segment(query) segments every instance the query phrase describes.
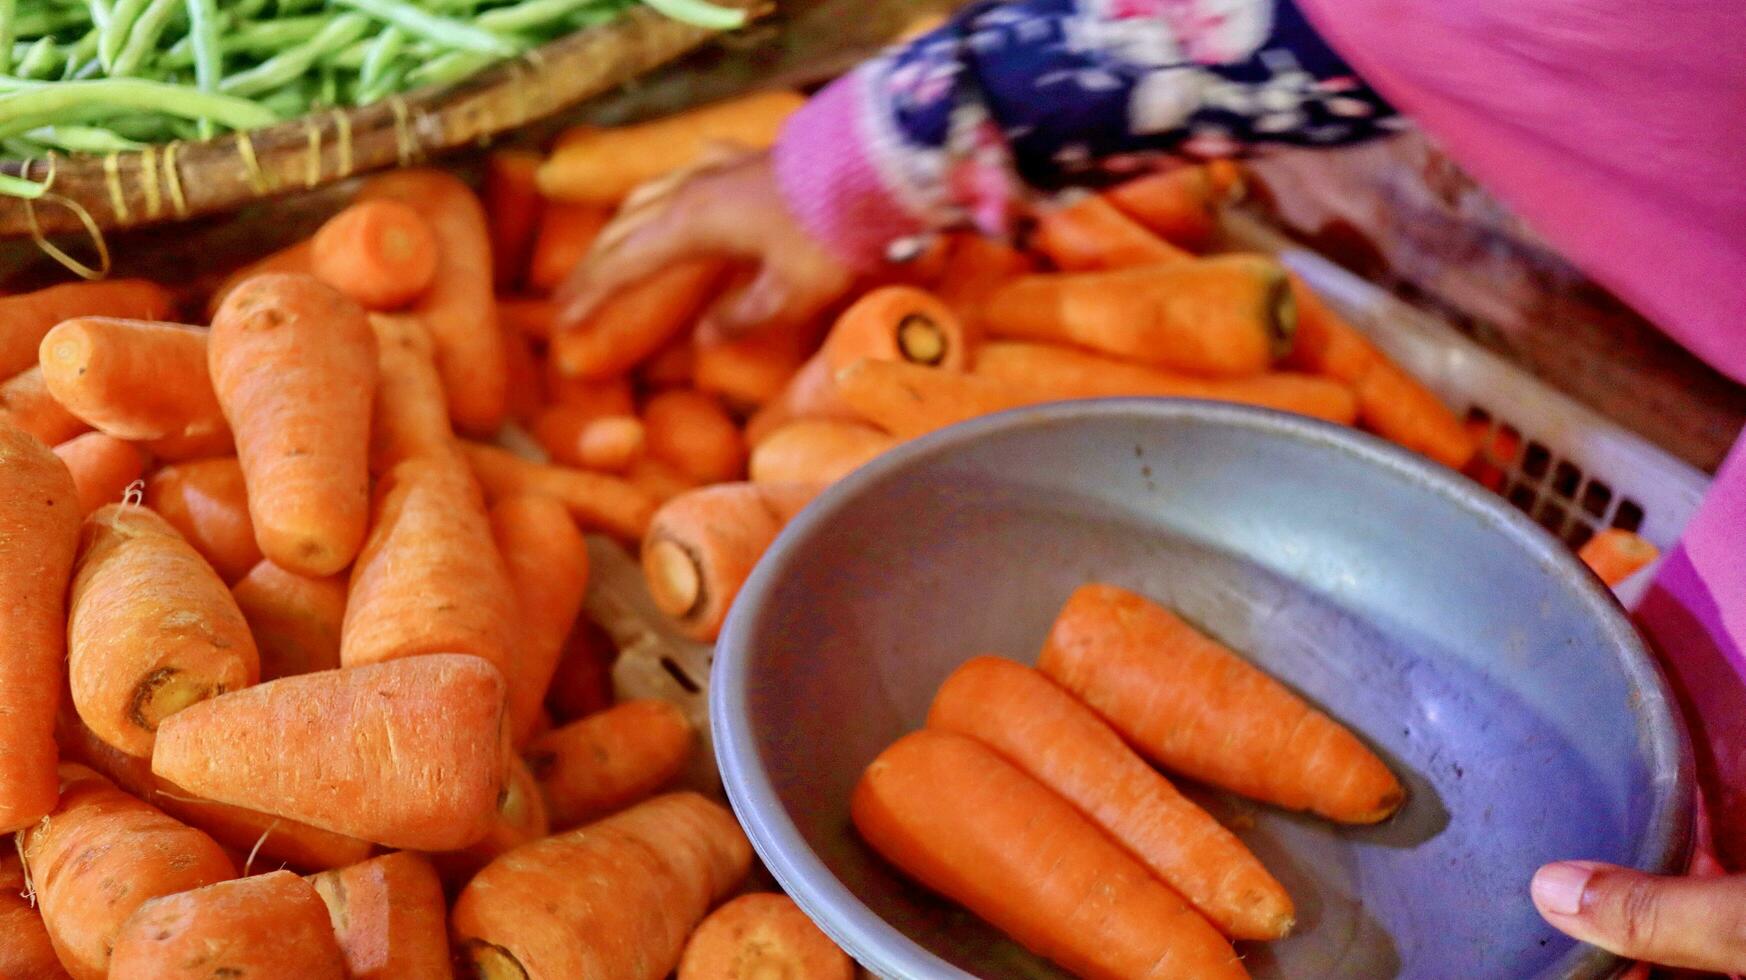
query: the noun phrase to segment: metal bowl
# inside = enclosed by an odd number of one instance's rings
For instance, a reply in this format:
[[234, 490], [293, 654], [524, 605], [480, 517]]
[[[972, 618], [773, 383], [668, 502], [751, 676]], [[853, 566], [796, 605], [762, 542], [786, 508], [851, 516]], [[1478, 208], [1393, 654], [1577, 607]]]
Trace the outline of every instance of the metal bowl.
[[803, 908], [844, 948], [874, 972], [893, 978], [1066, 977], [972, 916], [900, 878], [855, 837], [846, 801], [862, 770], [884, 746], [921, 723], [936, 685], [963, 660], [987, 651], [1031, 663], [1056, 612], [1074, 587], [1096, 579], [1138, 590], [1179, 611], [1361, 734], [1402, 774], [1411, 794], [1401, 814], [1376, 828], [1346, 828], [1185, 786], [1234, 829], [1287, 887], [1298, 905], [1298, 930], [1284, 941], [1238, 947], [1254, 977], [1584, 978], [1614, 975], [1618, 961], [1551, 930], [1530, 905], [1527, 882], [1545, 860], [1587, 857], [1663, 873], [1683, 866], [1690, 846], [1693, 781], [1689, 749], [1663, 678], [1618, 604], [1560, 543], [1476, 484], [1378, 440], [1339, 427], [1244, 407], [1180, 400], [1124, 400], [1046, 405], [957, 426], [883, 456], [828, 491], [783, 533], [739, 596], [712, 670], [711, 714], [725, 786], [763, 861]]

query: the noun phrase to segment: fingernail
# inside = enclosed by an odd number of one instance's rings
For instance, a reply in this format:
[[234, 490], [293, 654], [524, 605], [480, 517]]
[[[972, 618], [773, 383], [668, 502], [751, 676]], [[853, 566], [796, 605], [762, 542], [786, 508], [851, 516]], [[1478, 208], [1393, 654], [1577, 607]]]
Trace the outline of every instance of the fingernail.
[[1538, 870], [1531, 883], [1532, 896], [1541, 909], [1549, 913], [1573, 916], [1580, 913], [1586, 886], [1592, 874], [1592, 869], [1569, 863], [1552, 863]]

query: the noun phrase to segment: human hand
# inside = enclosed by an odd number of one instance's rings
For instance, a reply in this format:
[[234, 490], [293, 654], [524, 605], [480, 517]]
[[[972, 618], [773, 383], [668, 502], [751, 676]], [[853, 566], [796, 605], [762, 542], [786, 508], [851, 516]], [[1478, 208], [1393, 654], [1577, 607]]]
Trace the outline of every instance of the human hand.
[[742, 260], [758, 267], [750, 280], [723, 294], [701, 318], [698, 332], [708, 339], [728, 339], [762, 327], [794, 324], [811, 317], [846, 293], [853, 281], [853, 272], [806, 232], [789, 212], [780, 194], [767, 153], [718, 153], [692, 169], [648, 184], [633, 193], [584, 259], [557, 291], [559, 330], [578, 325], [607, 297], [677, 261], [711, 254]]
[[1545, 920], [1566, 934], [1627, 958], [1667, 966], [1727, 973], [1746, 973], [1746, 875], [1706, 877], [1659, 877], [1597, 862], [1566, 861], [1540, 867], [1531, 884], [1532, 899]]

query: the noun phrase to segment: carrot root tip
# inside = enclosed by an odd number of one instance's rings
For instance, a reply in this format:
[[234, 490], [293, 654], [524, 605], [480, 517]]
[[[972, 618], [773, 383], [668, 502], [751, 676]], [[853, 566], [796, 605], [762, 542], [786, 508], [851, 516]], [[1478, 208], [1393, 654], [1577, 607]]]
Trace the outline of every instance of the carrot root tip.
[[129, 715], [134, 724], [147, 731], [155, 732], [162, 719], [210, 697], [219, 691], [175, 668], [166, 667], [151, 671], [134, 689]]
[[699, 559], [683, 545], [668, 538], [653, 542], [649, 547], [648, 560], [653, 573], [649, 578], [654, 599], [663, 612], [678, 618], [684, 618], [694, 613], [704, 602], [704, 582]]
[[945, 359], [947, 344], [946, 337], [934, 320], [922, 314], [912, 312], [901, 319], [897, 328], [897, 343], [905, 358], [911, 362], [931, 366], [936, 365]]
[[475, 980], [528, 980], [528, 974], [515, 956], [503, 947], [478, 939], [470, 939], [465, 942], [457, 958], [461, 975]]

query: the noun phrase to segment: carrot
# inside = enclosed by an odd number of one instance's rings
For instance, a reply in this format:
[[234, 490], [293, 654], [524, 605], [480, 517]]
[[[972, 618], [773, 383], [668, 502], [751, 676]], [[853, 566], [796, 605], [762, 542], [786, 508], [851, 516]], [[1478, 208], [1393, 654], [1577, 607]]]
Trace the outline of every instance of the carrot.
[[522, 745], [529, 737], [566, 639], [580, 611], [588, 583], [589, 565], [585, 541], [564, 506], [553, 498], [541, 496], [507, 496], [491, 509], [490, 520], [497, 549], [503, 556], [519, 613], [522, 641], [512, 669], [506, 675], [508, 686], [508, 711], [513, 744]]
[[601, 417], [589, 408], [561, 403], [547, 406], [530, 421], [529, 433], [554, 462], [568, 466], [581, 466], [581, 443], [583, 434], [591, 422]]
[[44, 380], [55, 399], [83, 421], [112, 436], [135, 441], [162, 441], [180, 457], [228, 452], [231, 438], [208, 372], [208, 338], [205, 330], [172, 323], [87, 317], [64, 321], [44, 336], [40, 351]]
[[441, 883], [427, 856], [400, 850], [345, 867], [310, 876], [307, 880], [322, 902], [352, 980], [448, 980], [453, 976], [446, 932], [446, 907]]
[[991, 656], [968, 660], [941, 685], [927, 717], [928, 728], [973, 738], [1067, 801], [1182, 896], [1226, 935], [1240, 939], [1278, 939], [1291, 930], [1295, 913], [1289, 895], [1235, 835], [1186, 798], [1128, 747], [1117, 733], [1080, 702], [1032, 668]]
[[920, 289], [906, 286], [887, 286], [865, 294], [846, 309], [834, 323], [821, 348], [830, 369], [835, 372], [862, 358], [899, 361], [952, 370], [962, 369], [968, 362], [961, 326], [956, 315], [938, 298]]
[[500, 321], [499, 326], [505, 352], [506, 374], [509, 384], [506, 400], [507, 418], [524, 424], [536, 415], [546, 402], [544, 377], [545, 371], [529, 337], [520, 331]]
[[1112, 586], [1093, 584], [1078, 588], [1055, 620], [1038, 668], [1101, 714], [1127, 741], [1158, 764], [1189, 777], [1289, 809], [1307, 810], [1344, 823], [1375, 823], [1396, 812], [1404, 799], [1404, 790], [1385, 764], [1346, 728], [1310, 706], [1278, 682], [1161, 607], [1136, 594]]
[[146, 480], [144, 503], [163, 518], [228, 582], [236, 582], [263, 559], [250, 518], [242, 467], [234, 457], [222, 457], [164, 466]]
[[77, 548], [81, 513], [77, 490], [66, 466], [38, 441], [18, 428], [0, 424], [0, 594], [5, 596], [4, 628], [0, 628], [0, 767], [0, 833], [8, 833], [38, 821], [55, 806], [57, 788], [54, 716], [62, 689], [66, 643], [64, 599]]
[[499, 150], [487, 156], [484, 183], [484, 199], [494, 271], [494, 281], [501, 288], [517, 284], [525, 268], [531, 251], [543, 204], [536, 182], [536, 175], [543, 159], [539, 153], [519, 150]]
[[738, 591], [783, 526], [819, 492], [815, 485], [731, 483], [705, 487], [676, 496], [655, 514], [643, 542], [642, 561], [645, 578], [658, 608], [674, 618], [683, 633], [703, 642], [715, 639]]
[[1035, 270], [1035, 263], [1030, 256], [1004, 243], [973, 234], [956, 236], [937, 290], [940, 299], [959, 316], [967, 345], [974, 346], [981, 341], [980, 310], [988, 296], [1005, 283]]
[[1230, 158], [1214, 158], [1202, 164], [1215, 197], [1222, 202], [1228, 203], [1241, 200], [1247, 192], [1246, 179], [1242, 163]]
[[1142, 978], [1239, 978], [1247, 976], [1227, 942], [1174, 893], [1068, 803], [987, 748], [963, 736], [926, 730], [905, 736], [881, 753], [865, 771], [850, 799], [853, 824], [874, 850], [909, 876], [969, 909], [1027, 948], [1087, 980], [1138, 980]]
[[463, 849], [429, 855], [439, 875], [452, 889], [462, 887], [481, 869], [499, 856], [527, 842], [548, 836], [552, 830], [539, 786], [528, 766], [522, 759], [510, 753], [504, 788], [500, 795], [491, 828], [483, 838]]
[[1357, 418], [1357, 401], [1353, 391], [1337, 380], [1311, 375], [1272, 373], [1243, 378], [1211, 379], [1182, 375], [1121, 361], [1062, 346], [1016, 342], [994, 342], [978, 349], [974, 375], [1024, 387], [1042, 402], [1088, 398], [1143, 396], [1199, 398], [1256, 405], [1351, 425]]
[[258, 678], [258, 655], [246, 623], [224, 583], [167, 522], [147, 509], [125, 505], [106, 505], [85, 520], [69, 599], [67, 629], [68, 677], [77, 713], [102, 740], [134, 756], [150, 755], [157, 728], [166, 717], [198, 701], [254, 684]]
[[553, 827], [561, 830], [590, 822], [648, 797], [678, 775], [692, 754], [696, 740], [691, 724], [676, 706], [661, 700], [634, 700], [555, 729], [529, 744], [523, 754], [540, 788]]
[[429, 654], [389, 662], [283, 678], [206, 702], [165, 720], [152, 759], [154, 773], [209, 799], [286, 817], [390, 847], [441, 850], [467, 846], [488, 831], [503, 778], [503, 677], [488, 661], [462, 654]]
[[309, 578], [286, 570], [264, 559], [232, 586], [233, 595], [258, 645], [262, 681], [340, 667], [341, 630], [346, 602], [346, 584], [339, 577]]
[[1086, 194], [1067, 204], [1042, 210], [1039, 214], [1032, 245], [1064, 272], [1081, 272], [1178, 263], [1191, 258], [1189, 253], [1164, 240], [1125, 214], [1105, 198]]
[[199, 980], [216, 977], [254, 977], [284, 980], [347, 980], [346, 963], [329, 921], [326, 907], [311, 884], [290, 871], [283, 870], [209, 885], [145, 901], [127, 921], [116, 937], [109, 976], [131, 980]]
[[862, 423], [823, 419], [802, 419], [782, 427], [757, 446], [751, 455], [750, 478], [755, 483], [807, 483], [827, 485], [835, 482], [897, 444], [897, 440], [883, 432]]
[[645, 388], [658, 390], [667, 388], [692, 386], [695, 358], [695, 348], [690, 337], [682, 333], [653, 354], [639, 366], [636, 372], [637, 379]]
[[1507, 476], [1506, 469], [1514, 465], [1521, 451], [1521, 438], [1513, 429], [1500, 426], [1494, 430], [1490, 422], [1476, 418], [1465, 421], [1464, 427], [1476, 445], [1476, 451], [1461, 472], [1494, 492], [1502, 492]]
[[38, 349], [45, 335], [57, 324], [67, 319], [92, 316], [134, 318], [155, 320], [167, 317], [174, 307], [174, 299], [167, 290], [155, 283], [141, 279], [117, 279], [104, 281], [63, 284], [35, 291], [0, 298], [0, 378], [7, 378], [27, 370], [38, 363]]
[[563, 503], [576, 521], [586, 529], [598, 530], [629, 540], [640, 537], [655, 509], [655, 502], [648, 493], [625, 480], [603, 474], [531, 462], [494, 446], [463, 442], [462, 447], [488, 497], [493, 501], [508, 496], [523, 494], [550, 496]]
[[749, 870], [752, 849], [731, 814], [724, 808], [692, 792], [661, 796], [589, 826], [524, 844], [493, 861], [460, 893], [450, 919], [461, 970], [482, 979], [608, 977], [614, 980], [662, 980], [677, 966], [685, 941], [712, 904], [733, 890]]
[[1608, 528], [1602, 530], [1582, 546], [1578, 553], [1581, 560], [1609, 587], [1619, 585], [1656, 560], [1661, 555], [1657, 547], [1636, 533], [1617, 528]]
[[822, 350], [808, 359], [790, 379], [781, 392], [752, 415], [745, 428], [745, 437], [750, 445], [756, 446], [778, 429], [797, 419], [856, 419], [855, 412], [844, 402], [837, 389], [833, 372]]
[[234, 878], [236, 869], [215, 841], [116, 788], [109, 781], [84, 766], [64, 764], [59, 768], [60, 802], [48, 819], [18, 832], [18, 845], [33, 885], [43, 921], [60, 963], [75, 980], [102, 980], [106, 976], [110, 952], [127, 919], [147, 900]]
[[743, 475], [746, 463], [746, 447], [739, 428], [716, 398], [690, 389], [676, 389], [655, 395], [644, 405], [645, 448], [650, 456], [668, 463], [699, 483], [714, 483], [735, 480]]
[[592, 420], [584, 427], [579, 436], [575, 452], [577, 464], [583, 467], [610, 472], [624, 472], [642, 456], [646, 445], [646, 429], [642, 421], [633, 416], [609, 416]]
[[549, 356], [562, 375], [599, 380], [621, 375], [665, 345], [694, 320], [713, 295], [726, 267], [720, 259], [706, 258], [677, 262], [639, 283], [626, 288], [609, 298], [579, 325], [558, 329], [550, 339]]
[[261, 274], [274, 273], [313, 275], [313, 239], [304, 239], [244, 266], [229, 274], [209, 296], [206, 305], [206, 317], [209, 322], [234, 288], [242, 282]]
[[404, 202], [386, 198], [359, 200], [329, 219], [312, 238], [311, 273], [368, 310], [390, 310], [409, 304], [431, 286], [438, 265], [438, 244], [435, 231], [419, 212]]
[[567, 278], [570, 272], [584, 257], [612, 215], [608, 209], [594, 205], [552, 201], [546, 203], [541, 214], [525, 277], [528, 286], [543, 293], [553, 290]]
[[905, 363], [868, 360], [859, 362], [842, 371], [836, 380], [839, 395], [863, 421], [875, 425], [901, 440], [913, 438], [969, 419], [1049, 399], [1022, 386], [978, 376], [936, 370]]
[[372, 473], [381, 475], [408, 458], [444, 455], [453, 452], [454, 438], [442, 384], [434, 361], [434, 348], [428, 332], [418, 318], [405, 315], [373, 314], [368, 319], [377, 341], [378, 371], [377, 389], [372, 411], [369, 464]]
[[538, 172], [539, 189], [549, 198], [612, 207], [639, 185], [692, 164], [715, 143], [733, 143], [753, 150], [771, 147], [783, 122], [806, 101], [803, 95], [790, 91], [767, 91], [713, 104], [649, 122], [626, 127], [577, 131], [567, 134]]
[[606, 710], [613, 704], [612, 667], [618, 653], [605, 631], [586, 617], [579, 617], [566, 641], [546, 697], [546, 706], [558, 721], [570, 721]]
[[120, 501], [128, 487], [140, 479], [146, 460], [135, 444], [98, 432], [88, 432], [55, 446], [53, 452], [66, 465], [74, 480], [81, 514], [88, 514], [104, 504]]
[[360, 201], [384, 196], [414, 207], [434, 229], [439, 247], [438, 267], [429, 289], [407, 309], [421, 319], [430, 334], [451, 417], [458, 429], [474, 433], [493, 433], [503, 421], [507, 403], [507, 366], [492, 293], [490, 244], [483, 210], [471, 189], [454, 176], [434, 169], [399, 170], [370, 179], [360, 191]]
[[515, 672], [519, 644], [516, 601], [506, 568], [492, 540], [491, 529], [479, 491], [467, 469], [455, 457], [414, 458], [396, 466], [381, 482], [371, 533], [351, 573], [341, 634], [340, 661], [346, 668], [438, 652], [471, 654], [489, 661], [509, 679]]
[[652, 458], [645, 454], [634, 461], [624, 474], [624, 478], [657, 505], [663, 504], [677, 496], [697, 487], [697, 482], [681, 471], [664, 461]]
[[446, 907], [439, 879], [427, 859], [416, 853], [400, 851], [308, 878], [324, 907], [352, 980], [449, 980], [452, 976], [446, 930]]
[[1218, 218], [1215, 206], [1222, 197], [1206, 167], [1187, 166], [1127, 181], [1105, 192], [1104, 197], [1118, 210], [1156, 235], [1183, 249], [1199, 250], [1207, 246], [1217, 229]]
[[1273, 259], [1251, 255], [1230, 255], [1120, 271], [1022, 277], [995, 291], [985, 303], [983, 325], [994, 336], [1079, 345], [1138, 362], [1210, 376], [1249, 376], [1267, 370], [1274, 359], [1289, 349], [1296, 316], [1285, 271]]
[[573, 406], [590, 413], [590, 417], [635, 414], [635, 404], [631, 384], [627, 378], [621, 377], [600, 380], [566, 377], [556, 371], [554, 362], [547, 360], [546, 387], [554, 404]]
[[0, 383], [0, 421], [29, 433], [46, 445], [57, 445], [89, 430], [89, 426], [64, 408], [49, 392], [42, 367], [35, 366]]
[[9, 848], [0, 853], [0, 977], [34, 980], [65, 980], [69, 976], [59, 963], [40, 914], [32, 900], [26, 897], [27, 887], [20, 858], [14, 849]]
[[503, 327], [520, 333], [531, 340], [546, 341], [552, 336], [559, 309], [556, 301], [548, 298], [519, 296], [511, 297], [500, 296], [497, 300], [498, 319]]
[[1295, 275], [1289, 278], [1298, 313], [1298, 335], [1285, 364], [1293, 368], [1331, 376], [1352, 386], [1358, 397], [1362, 425], [1377, 434], [1457, 470], [1464, 468], [1478, 448], [1475, 440], [1456, 416], [1432, 393], [1374, 347], [1362, 333], [1341, 318]]
[[368, 454], [371, 405], [377, 378], [377, 341], [361, 308], [310, 276], [270, 275], [247, 280], [235, 289], [215, 317], [208, 349], [213, 385], [233, 431], [247, 487], [250, 515], [262, 553], [287, 569], [312, 576], [332, 575], [350, 564], [362, 542], [369, 517]]
[[692, 382], [700, 391], [716, 395], [738, 409], [749, 409], [766, 404], [776, 397], [805, 361], [816, 333], [814, 324], [798, 321], [791, 325], [765, 327], [742, 339], [713, 342], [699, 341], [695, 346]]
[[758, 978], [790, 976], [810, 980], [851, 980], [856, 975], [853, 962], [785, 895], [769, 893], [747, 894], [722, 905], [699, 925], [688, 941], [678, 967], [677, 980], [754, 980]]

